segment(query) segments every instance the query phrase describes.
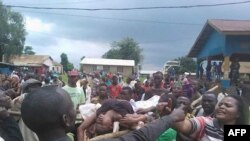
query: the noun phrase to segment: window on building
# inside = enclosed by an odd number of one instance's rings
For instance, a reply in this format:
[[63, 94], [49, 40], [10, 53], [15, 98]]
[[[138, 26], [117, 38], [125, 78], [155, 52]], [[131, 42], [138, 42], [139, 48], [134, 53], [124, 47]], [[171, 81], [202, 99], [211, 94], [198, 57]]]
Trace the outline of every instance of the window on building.
[[98, 71], [99, 71], [103, 70], [103, 66], [96, 66]]
[[106, 72], [110, 72], [110, 66], [103, 66], [103, 70]]
[[118, 66], [117, 68], [117, 72], [119, 72], [123, 73], [123, 67], [122, 66]]
[[96, 71], [97, 70], [97, 66], [92, 66], [92, 71]]

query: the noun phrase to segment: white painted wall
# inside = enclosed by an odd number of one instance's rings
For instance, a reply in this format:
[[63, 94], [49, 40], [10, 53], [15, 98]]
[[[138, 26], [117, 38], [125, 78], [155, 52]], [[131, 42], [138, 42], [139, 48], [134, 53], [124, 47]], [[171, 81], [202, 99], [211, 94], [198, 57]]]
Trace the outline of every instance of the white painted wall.
[[53, 66], [53, 62], [52, 59], [48, 58], [49, 59], [45, 60], [43, 64], [47, 65], [48, 67], [49, 65], [49, 70], [51, 71]]

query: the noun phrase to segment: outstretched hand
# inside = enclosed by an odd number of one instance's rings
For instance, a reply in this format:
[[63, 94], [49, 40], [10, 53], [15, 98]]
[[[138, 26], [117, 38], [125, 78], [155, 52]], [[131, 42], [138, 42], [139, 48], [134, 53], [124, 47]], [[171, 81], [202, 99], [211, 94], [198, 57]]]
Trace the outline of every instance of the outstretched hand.
[[185, 118], [185, 105], [181, 105], [181, 106], [173, 111], [169, 116], [173, 118], [175, 121], [176, 122], [183, 121]]
[[123, 124], [134, 124], [138, 121], [136, 121], [134, 116], [131, 114], [126, 114], [122, 119], [121, 118], [119, 122]]

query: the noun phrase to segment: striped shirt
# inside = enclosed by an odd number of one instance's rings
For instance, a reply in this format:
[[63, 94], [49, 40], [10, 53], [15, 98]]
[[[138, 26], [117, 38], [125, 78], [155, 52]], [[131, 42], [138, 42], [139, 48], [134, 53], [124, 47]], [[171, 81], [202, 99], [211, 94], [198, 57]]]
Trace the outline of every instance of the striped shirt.
[[192, 119], [190, 119], [192, 125], [192, 129], [191, 133], [194, 138], [198, 141], [223, 141], [224, 139], [224, 133], [223, 129], [221, 129], [218, 123], [218, 120], [214, 118], [206, 117], [196, 117]]

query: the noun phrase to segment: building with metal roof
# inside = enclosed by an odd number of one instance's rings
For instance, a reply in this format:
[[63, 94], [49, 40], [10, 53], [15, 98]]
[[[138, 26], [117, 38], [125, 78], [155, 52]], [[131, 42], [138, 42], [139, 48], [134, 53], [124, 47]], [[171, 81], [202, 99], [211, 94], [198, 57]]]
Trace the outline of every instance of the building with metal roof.
[[39, 74], [44, 74], [48, 71], [55, 71], [59, 73], [62, 73], [63, 69], [61, 68], [63, 68], [61, 64], [55, 62], [49, 55], [22, 55], [18, 56], [14, 56], [10, 59], [10, 63], [17, 67], [25, 67], [34, 72], [35, 72]]
[[248, 55], [250, 54], [250, 20], [208, 20], [204, 26], [202, 30], [188, 54], [188, 57], [194, 57], [200, 59], [207, 59], [208, 57], [215, 60], [223, 60], [225, 55], [226, 56], [230, 56], [230, 59], [234, 58], [237, 56], [242, 61], [249, 61], [250, 59]]
[[83, 58], [81, 62], [81, 70], [86, 73], [91, 73], [97, 71], [102, 71], [116, 73], [118, 72], [122, 74], [127, 77], [128, 76], [129, 76], [134, 73], [135, 61], [133, 60], [128, 60], [116, 59], [112, 59], [94, 58]]
[[207, 21], [202, 30], [188, 54], [188, 57], [196, 58], [199, 60], [198, 62], [206, 60], [211, 62], [211, 60], [216, 60], [223, 61], [223, 66], [224, 74], [223, 78], [228, 80], [228, 75], [230, 70], [229, 68], [231, 60], [239, 60], [239, 62], [250, 62], [250, 20], [229, 20], [213, 19], [207, 20]]

